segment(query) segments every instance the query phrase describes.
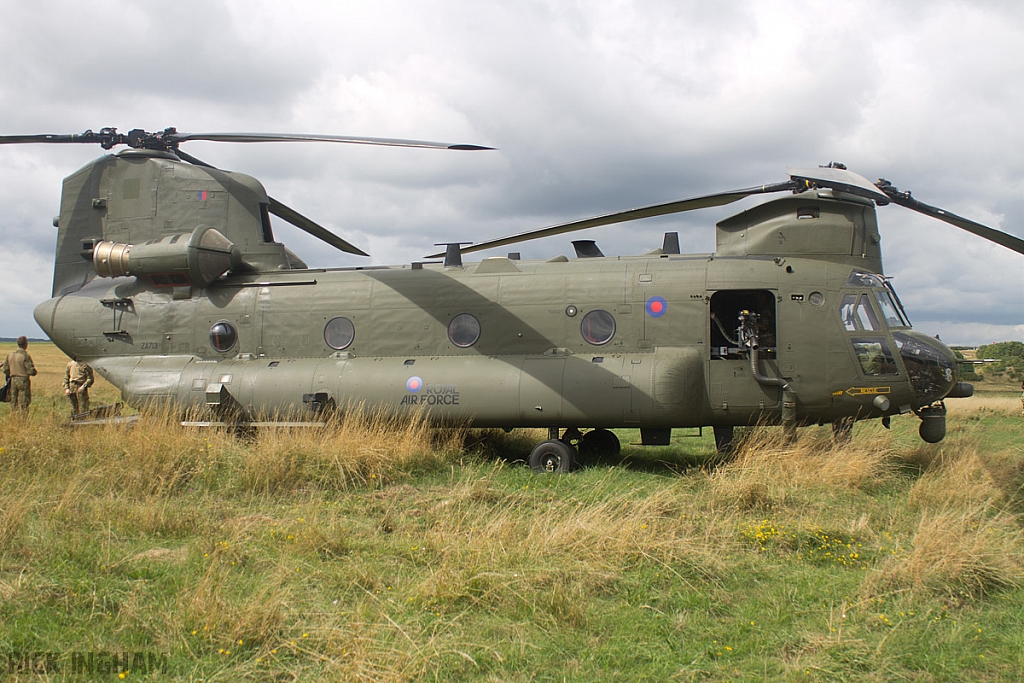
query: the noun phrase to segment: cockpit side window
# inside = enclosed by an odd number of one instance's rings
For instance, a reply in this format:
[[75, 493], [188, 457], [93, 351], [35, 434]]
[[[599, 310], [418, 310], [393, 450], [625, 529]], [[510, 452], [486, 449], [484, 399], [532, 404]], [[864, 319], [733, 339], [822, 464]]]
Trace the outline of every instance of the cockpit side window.
[[893, 356], [886, 340], [881, 338], [852, 338], [852, 342], [855, 352], [864, 374], [870, 376], [888, 374], [897, 374], [898, 370]]
[[857, 295], [853, 294], [845, 294], [841, 304], [840, 314], [844, 327], [847, 331], [857, 331], [856, 322], [854, 314], [854, 310], [857, 299]]
[[856, 310], [859, 321], [861, 325], [861, 329], [874, 331], [875, 330], [881, 329], [878, 319], [868, 300], [868, 296], [862, 295], [860, 299]]
[[846, 294], [842, 300], [840, 312], [844, 327], [848, 331], [874, 331], [882, 329], [877, 316], [866, 295]]

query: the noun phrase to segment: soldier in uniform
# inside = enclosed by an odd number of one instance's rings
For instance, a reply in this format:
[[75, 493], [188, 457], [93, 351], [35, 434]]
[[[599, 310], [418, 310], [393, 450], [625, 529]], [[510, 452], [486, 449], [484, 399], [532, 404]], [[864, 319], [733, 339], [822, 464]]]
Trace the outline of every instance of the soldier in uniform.
[[32, 359], [27, 352], [28, 339], [24, 336], [20, 336], [17, 340], [17, 348], [9, 354], [1, 365], [4, 373], [11, 381], [10, 396], [12, 411], [18, 411], [27, 414], [31, 400], [30, 377], [37, 375]]
[[89, 398], [88, 389], [94, 384], [94, 376], [93, 369], [86, 363], [76, 357], [67, 364], [64, 381], [64, 390], [70, 401], [72, 417], [80, 413], [89, 412]]

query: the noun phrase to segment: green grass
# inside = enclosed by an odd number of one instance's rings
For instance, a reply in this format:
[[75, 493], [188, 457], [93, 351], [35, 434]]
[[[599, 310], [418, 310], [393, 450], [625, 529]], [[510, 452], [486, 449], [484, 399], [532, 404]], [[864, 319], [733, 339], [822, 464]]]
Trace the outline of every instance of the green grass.
[[[41, 375], [30, 421], [0, 415], [0, 666], [11, 653], [53, 652], [65, 668], [49, 680], [84, 680], [70, 673], [70, 652], [142, 652], [166, 655], [167, 674], [128, 670], [125, 680], [610, 681], [1015, 681], [1024, 669], [1024, 546], [1020, 514], [1024, 503], [1020, 403], [1012, 393], [952, 402], [948, 438], [936, 446], [920, 442], [913, 416], [895, 419], [890, 433], [875, 422], [857, 424], [852, 445], [834, 448], [826, 428], [807, 428], [793, 448], [769, 433], [752, 433], [747, 449], [731, 463], [717, 463], [711, 438], [678, 429], [670, 448], [625, 447], [623, 457], [562, 476], [534, 476], [521, 462], [542, 434], [433, 432], [422, 425], [397, 425], [369, 416], [322, 431], [276, 432], [243, 442], [221, 432], [186, 430], [157, 415], [134, 429], [64, 429], [66, 407], [47, 374]], [[61, 366], [42, 344], [29, 346], [38, 365]], [[47, 679], [24, 671], [13, 678]], [[638, 436], [623, 430], [624, 445]]]

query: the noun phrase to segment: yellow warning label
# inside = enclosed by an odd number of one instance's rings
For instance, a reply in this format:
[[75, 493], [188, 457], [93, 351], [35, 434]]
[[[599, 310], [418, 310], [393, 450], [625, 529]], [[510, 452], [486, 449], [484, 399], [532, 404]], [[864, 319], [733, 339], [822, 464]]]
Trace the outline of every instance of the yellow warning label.
[[878, 395], [891, 393], [891, 387], [887, 386], [880, 387], [851, 387], [844, 392], [851, 396]]

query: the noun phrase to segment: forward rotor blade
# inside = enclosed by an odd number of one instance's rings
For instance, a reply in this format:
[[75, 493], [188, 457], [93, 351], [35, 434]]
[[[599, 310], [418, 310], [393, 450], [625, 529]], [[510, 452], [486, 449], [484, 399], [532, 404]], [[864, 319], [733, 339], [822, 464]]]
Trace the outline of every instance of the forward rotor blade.
[[945, 222], [1024, 255], [1024, 240], [914, 199], [909, 192], [901, 192], [887, 181], [881, 179], [876, 185], [865, 178], [848, 170], [834, 167], [820, 167], [808, 170], [797, 170], [791, 169], [787, 172], [793, 179], [854, 194], [875, 200], [881, 205], [891, 202]]
[[403, 147], [476, 151], [477, 150], [491, 150], [495, 148], [466, 144], [457, 144], [416, 140], [367, 137], [339, 136], [327, 135], [239, 133], [171, 133], [164, 138], [175, 143], [195, 140], [206, 141], [245, 143], [270, 142], [297, 142], [307, 141]]
[[[756, 194], [764, 194], [795, 189], [799, 185], [792, 181], [785, 182], [720, 193], [628, 210], [525, 232], [510, 236], [471, 245], [460, 249], [463, 254], [566, 233], [606, 225], [694, 210], [725, 205]], [[440, 258], [445, 253], [437, 253], [424, 258]]]
[[1024, 255], [1024, 240], [1009, 234], [973, 221], [939, 208], [921, 202], [911, 197], [909, 192], [901, 192], [895, 191], [891, 194], [887, 193], [888, 197], [892, 202], [947, 223], [1019, 253]]
[[344, 252], [362, 256], [370, 256], [368, 254], [294, 210], [273, 198], [269, 196], [269, 211], [273, 214], [326, 243]]

